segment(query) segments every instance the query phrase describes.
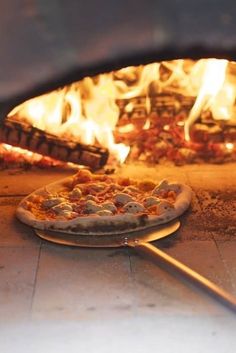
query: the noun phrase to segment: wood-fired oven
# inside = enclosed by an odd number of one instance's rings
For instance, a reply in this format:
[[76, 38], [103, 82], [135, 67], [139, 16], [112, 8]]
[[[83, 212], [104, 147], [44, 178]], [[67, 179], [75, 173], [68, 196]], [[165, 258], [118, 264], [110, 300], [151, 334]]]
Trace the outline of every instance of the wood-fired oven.
[[[112, 324], [105, 325], [111, 335], [121, 316], [138, 330], [136, 318], [148, 324], [163, 320], [167, 326], [174, 321], [185, 330], [197, 318], [207, 317], [209, 322], [204, 335], [199, 327], [189, 334], [192, 338], [199, 336], [198, 348], [203, 352], [224, 347], [226, 341], [231, 344], [227, 352], [232, 352], [233, 339], [231, 314], [196, 290], [152, 265], [137, 257], [132, 250], [101, 250], [61, 248], [37, 239], [32, 230], [18, 222], [13, 214], [21, 198], [41, 186], [75, 172], [78, 168], [85, 167], [100, 173], [115, 173], [132, 177], [161, 179], [165, 177], [189, 184], [193, 190], [193, 199], [190, 209], [181, 218], [181, 227], [172, 238], [158, 242], [161, 248], [185, 262], [230, 292], [235, 294], [236, 180], [236, 47], [236, 2], [171, 0], [162, 1], [102, 0], [98, 2], [92, 1], [35, 0], [21, 1], [14, 0], [0, 3], [0, 68], [0, 208], [2, 216], [0, 227], [0, 270], [3, 274], [3, 280], [0, 284], [0, 297], [5, 304], [0, 304], [0, 312], [12, 325], [22, 321], [33, 326], [33, 337], [37, 337], [36, 320], [62, 320], [63, 324], [73, 321], [94, 325], [97, 319], [103, 317], [104, 322], [115, 320]], [[5, 352], [15, 352], [16, 348], [10, 341], [10, 330], [5, 328]], [[124, 342], [129, 349], [136, 339], [130, 332]], [[163, 330], [160, 345], [164, 347], [163, 337], [171, 341], [168, 331]], [[103, 351], [107, 343], [103, 341], [96, 351]], [[202, 336], [208, 344], [203, 348], [199, 342]], [[80, 283], [75, 284], [78, 264]], [[150, 326], [149, 338], [156, 336]], [[224, 321], [215, 323], [215, 319], [220, 317]], [[21, 337], [21, 327], [16, 333]], [[182, 345], [176, 340], [177, 348]], [[92, 352], [95, 346], [87, 348]], [[13, 253], [16, 259], [12, 262]]]

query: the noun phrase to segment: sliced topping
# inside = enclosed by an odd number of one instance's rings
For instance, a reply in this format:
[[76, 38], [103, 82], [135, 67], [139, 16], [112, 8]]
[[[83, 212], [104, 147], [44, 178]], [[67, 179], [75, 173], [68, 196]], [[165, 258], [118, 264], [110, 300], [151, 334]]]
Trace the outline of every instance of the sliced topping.
[[73, 208], [71, 204], [70, 206], [70, 204], [66, 202], [63, 202], [53, 207], [52, 208], [53, 211], [58, 214], [61, 214], [65, 211], [73, 211]]
[[127, 213], [134, 213], [132, 214], [143, 212], [145, 209], [143, 205], [137, 202], [128, 202], [124, 207], [124, 211]]
[[105, 210], [107, 210], [113, 213], [116, 213], [117, 211], [117, 209], [115, 205], [111, 202], [106, 202], [102, 204], [102, 208]]
[[50, 208], [63, 202], [65, 202], [65, 199], [60, 197], [49, 197], [42, 202], [42, 206], [45, 208]]
[[145, 198], [143, 204], [144, 202], [144, 206], [148, 208], [148, 207], [159, 204], [160, 203], [160, 199], [154, 196], [150, 196], [150, 197]]
[[128, 203], [129, 202], [133, 201], [133, 199], [129, 194], [123, 193], [117, 193], [114, 198], [116, 203], [120, 203], [118, 204], [124, 205]]
[[97, 204], [93, 201], [92, 200], [88, 200], [87, 202], [86, 200], [85, 207], [85, 213], [91, 214], [89, 213], [95, 213], [101, 210], [103, 210], [102, 206], [101, 206]]
[[114, 214], [110, 211], [105, 209], [98, 211], [95, 213], [100, 216], [111, 216]]
[[82, 195], [82, 193], [81, 189], [77, 186], [70, 192], [69, 193], [69, 197], [73, 199], [80, 199]]

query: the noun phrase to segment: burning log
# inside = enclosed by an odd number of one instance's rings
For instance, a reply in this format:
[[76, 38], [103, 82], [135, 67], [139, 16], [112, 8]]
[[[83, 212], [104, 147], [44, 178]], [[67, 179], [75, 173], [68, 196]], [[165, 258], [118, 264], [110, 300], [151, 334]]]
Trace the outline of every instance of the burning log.
[[60, 138], [24, 123], [7, 118], [0, 127], [0, 141], [5, 143], [35, 152], [56, 159], [64, 161], [88, 166], [95, 170], [104, 166], [107, 162], [109, 153], [107, 149], [95, 146], [86, 145]]

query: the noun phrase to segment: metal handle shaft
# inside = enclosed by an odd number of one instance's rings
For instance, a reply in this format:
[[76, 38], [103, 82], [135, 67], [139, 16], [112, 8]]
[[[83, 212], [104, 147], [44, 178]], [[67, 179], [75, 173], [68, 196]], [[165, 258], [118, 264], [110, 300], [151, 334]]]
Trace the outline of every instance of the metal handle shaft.
[[215, 284], [206, 278], [182, 263], [151, 244], [147, 243], [139, 243], [131, 245], [140, 253], [146, 255], [150, 257], [154, 260], [159, 260], [173, 268], [186, 277], [190, 279], [195, 283], [199, 285], [208, 292], [214, 295], [214, 297], [220, 300], [224, 304], [234, 311], [236, 312], [236, 297], [232, 295]]

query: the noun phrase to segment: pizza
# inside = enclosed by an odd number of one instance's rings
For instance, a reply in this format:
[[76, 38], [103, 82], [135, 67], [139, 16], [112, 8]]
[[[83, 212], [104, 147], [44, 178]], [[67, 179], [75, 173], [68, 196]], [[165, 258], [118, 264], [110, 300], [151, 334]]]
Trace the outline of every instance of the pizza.
[[168, 222], [181, 215], [189, 207], [191, 200], [191, 190], [189, 186], [175, 182], [170, 182], [165, 179], [158, 182], [154, 182], [149, 180], [137, 180], [129, 178], [112, 175], [92, 174], [89, 170], [81, 169], [73, 176], [56, 182], [37, 190], [22, 200], [17, 209], [16, 213], [19, 220], [37, 229], [57, 231], [65, 233], [85, 235], [87, 234], [92, 235], [115, 234], [126, 233], [143, 229]]

